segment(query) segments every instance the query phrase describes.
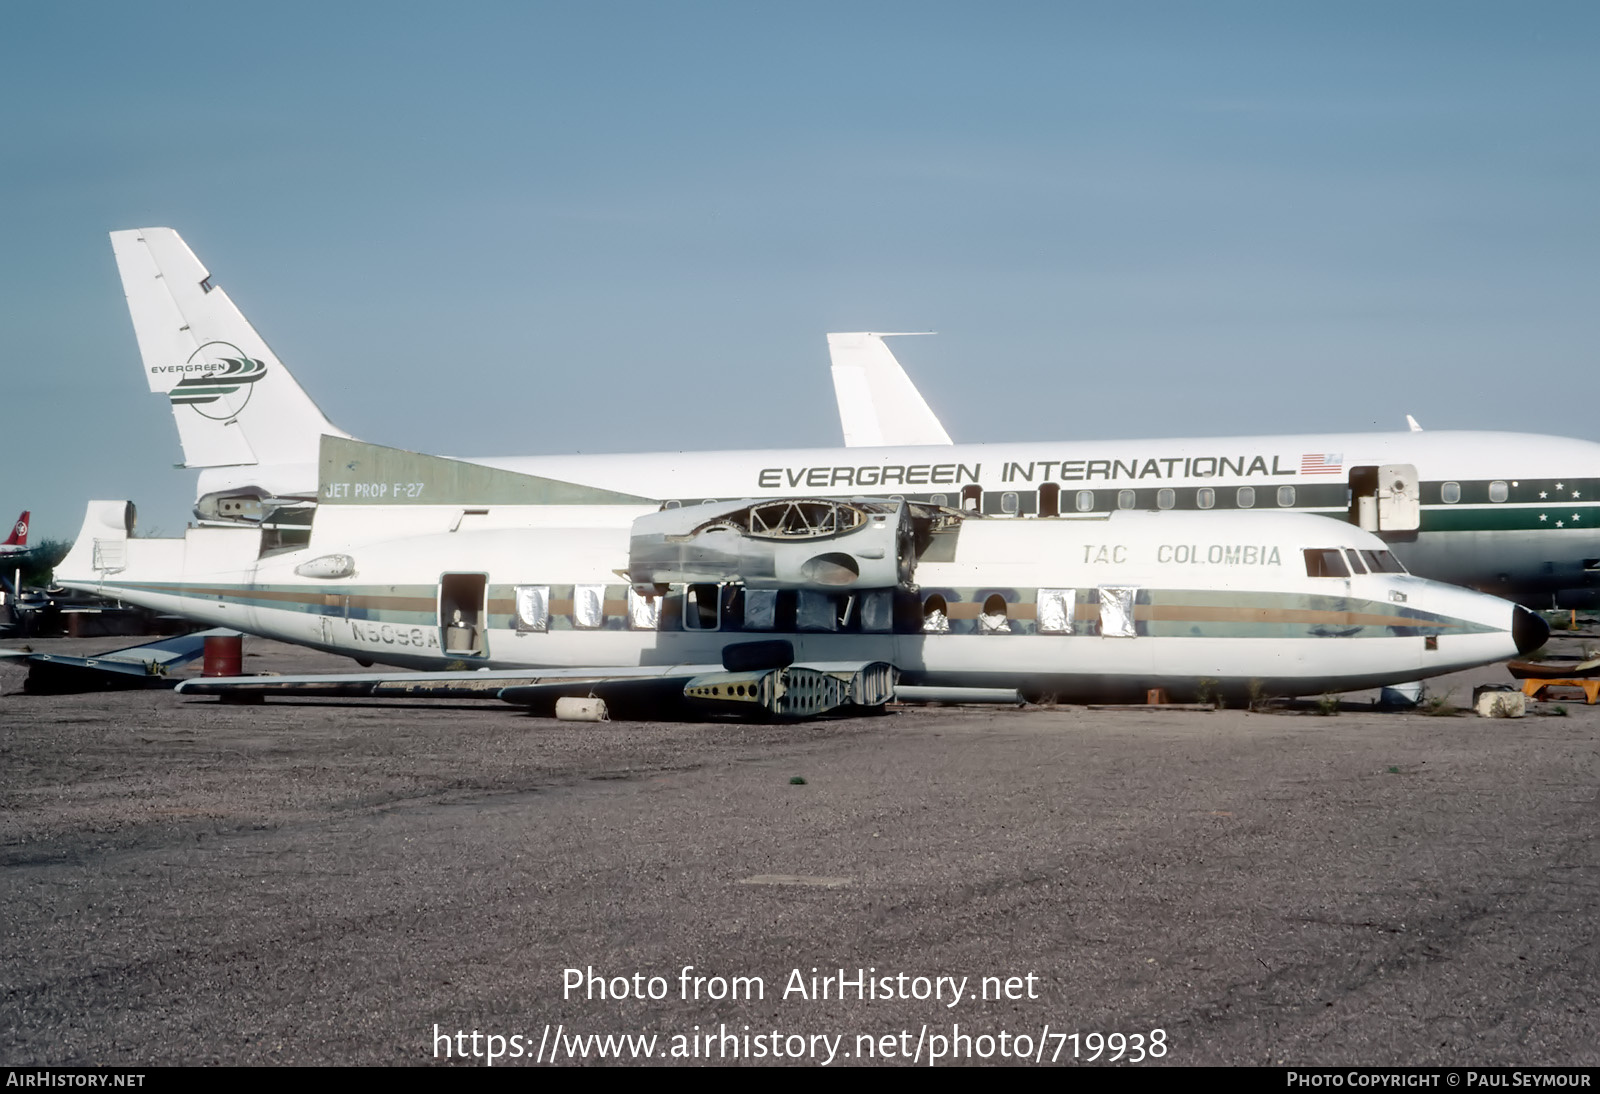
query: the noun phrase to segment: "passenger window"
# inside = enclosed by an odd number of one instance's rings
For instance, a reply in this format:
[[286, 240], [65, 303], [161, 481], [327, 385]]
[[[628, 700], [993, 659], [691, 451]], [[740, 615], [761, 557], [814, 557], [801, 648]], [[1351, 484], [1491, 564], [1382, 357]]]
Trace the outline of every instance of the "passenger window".
[[1277, 496], [1277, 504], [1281, 507], [1291, 507], [1295, 505], [1296, 492], [1295, 487], [1291, 485], [1286, 485], [1278, 487]]
[[1125, 489], [1118, 492], [1118, 508], [1124, 510], [1133, 509], [1135, 504], [1135, 491]]
[[1175, 491], [1170, 488], [1163, 488], [1158, 490], [1157, 499], [1157, 505], [1159, 509], [1165, 510], [1169, 510], [1173, 508], [1175, 504]]
[[1094, 510], [1094, 495], [1093, 491], [1087, 490], [1077, 491], [1075, 503], [1076, 509], [1080, 512], [1088, 512]]
[[1100, 633], [1102, 637], [1134, 637], [1138, 634], [1135, 613], [1136, 588], [1103, 586], [1098, 589], [1100, 604]]
[[1238, 488], [1236, 496], [1236, 503], [1238, 508], [1244, 509], [1248, 509], [1253, 507], [1255, 503], [1255, 491], [1253, 487], [1249, 486], [1243, 486]]
[[1036, 598], [1036, 618], [1038, 631], [1042, 634], [1073, 634], [1076, 593], [1074, 589], [1059, 589], [1039, 588]]
[[778, 590], [747, 589], [744, 600], [742, 625], [744, 630], [755, 631], [772, 630], [776, 629]]
[[1000, 594], [993, 594], [986, 598], [979, 620], [979, 633], [984, 634], [1008, 634], [1011, 630], [1007, 616], [1007, 602]]
[[1351, 574], [1343, 559], [1341, 552], [1336, 549], [1304, 549], [1307, 577], [1347, 577]]
[[1506, 501], [1509, 493], [1507, 483], [1501, 480], [1492, 481], [1489, 488], [1489, 498], [1491, 502], [1497, 503]]
[[833, 594], [809, 589], [797, 589], [796, 629], [800, 631], [828, 632], [840, 630], [841, 621], [841, 607], [848, 613], [851, 601], [850, 597], [838, 598]]
[[940, 493], [930, 495], [930, 504], [938, 506], [948, 506], [948, 498], [946, 494]]
[[668, 500], [662, 506], [663, 510], [669, 510], [676, 509], [681, 507], [681, 501], [677, 500]]
[[574, 627], [578, 629], [598, 629], [604, 625], [604, 597], [605, 585], [574, 585], [573, 612]]
[[515, 586], [514, 591], [516, 609], [516, 628], [518, 632], [544, 632], [548, 630], [549, 608], [549, 586]]
[[1016, 515], [1019, 510], [1019, 497], [1017, 492], [1004, 492], [1001, 498], [1001, 511], [1007, 515]]
[[1444, 503], [1451, 504], [1459, 502], [1461, 497], [1461, 489], [1458, 482], [1450, 481], [1444, 482], [1441, 486], [1441, 498]]
[[1207, 487], [1198, 489], [1196, 495], [1197, 505], [1199, 509], [1210, 509], [1214, 507], [1215, 501], [1215, 489]]
[[1353, 574], [1363, 574], [1367, 573], [1367, 567], [1361, 562], [1359, 552], [1354, 549], [1346, 549], [1345, 554]]
[[687, 586], [684, 598], [684, 626], [686, 630], [720, 630], [719, 587], [714, 584], [694, 584]]
[[923, 633], [947, 633], [949, 629], [949, 622], [946, 601], [940, 594], [933, 594], [927, 598], [923, 605]]
[[630, 587], [627, 594], [629, 628], [635, 630], [657, 630], [659, 623], [659, 613], [661, 598], [653, 595], [642, 594]]

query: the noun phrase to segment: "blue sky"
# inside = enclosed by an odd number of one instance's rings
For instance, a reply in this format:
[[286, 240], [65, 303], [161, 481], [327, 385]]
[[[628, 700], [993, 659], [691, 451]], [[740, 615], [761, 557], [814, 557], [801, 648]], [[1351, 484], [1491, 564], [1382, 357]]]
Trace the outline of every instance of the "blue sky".
[[0, 516], [31, 506], [37, 535], [71, 537], [89, 497], [133, 497], [146, 530], [180, 531], [193, 493], [164, 400], [146, 392], [106, 232], [154, 224], [177, 228], [334, 422], [366, 440], [429, 451], [486, 454], [837, 444], [839, 435], [823, 336], [828, 330], [939, 330], [895, 347], [957, 441], [1396, 429], [1409, 411], [1431, 428], [1501, 428], [1592, 437], [1600, 288], [1600, 9], [1591, 3], [1064, 3], [15, 5], [0, 10], [0, 197], [12, 216], [0, 286], [0, 423], [7, 457]]

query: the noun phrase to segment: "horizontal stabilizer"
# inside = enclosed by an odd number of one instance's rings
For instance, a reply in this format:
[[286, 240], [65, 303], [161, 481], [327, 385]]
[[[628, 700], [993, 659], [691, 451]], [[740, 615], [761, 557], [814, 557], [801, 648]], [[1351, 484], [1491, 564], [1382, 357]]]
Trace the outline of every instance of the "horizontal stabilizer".
[[6, 653], [10, 656], [25, 658], [30, 668], [23, 689], [32, 694], [69, 694], [93, 691], [173, 687], [176, 682], [167, 675], [170, 670], [195, 659], [204, 652], [205, 639], [210, 636], [237, 635], [237, 631], [214, 629], [159, 639], [152, 642], [89, 656], [41, 653]]

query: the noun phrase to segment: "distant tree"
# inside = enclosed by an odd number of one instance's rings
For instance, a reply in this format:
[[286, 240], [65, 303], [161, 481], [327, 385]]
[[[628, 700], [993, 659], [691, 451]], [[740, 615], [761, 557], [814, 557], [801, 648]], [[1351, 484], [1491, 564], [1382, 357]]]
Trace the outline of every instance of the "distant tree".
[[[66, 557], [72, 545], [71, 540], [47, 539], [39, 542], [32, 551], [20, 560], [23, 585], [28, 586], [47, 586], [52, 579], [54, 567]], [[0, 568], [5, 568], [8, 576], [17, 568], [18, 562], [13, 560], [0, 560]]]

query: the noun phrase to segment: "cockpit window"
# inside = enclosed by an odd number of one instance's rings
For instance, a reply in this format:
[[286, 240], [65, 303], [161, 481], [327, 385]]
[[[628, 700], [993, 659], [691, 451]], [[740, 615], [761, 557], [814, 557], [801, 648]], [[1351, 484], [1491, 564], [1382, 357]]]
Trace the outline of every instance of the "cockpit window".
[[1408, 572], [1388, 550], [1361, 550], [1360, 555], [1369, 570], [1374, 573], [1404, 573]]
[[1359, 552], [1355, 549], [1346, 549], [1345, 554], [1353, 574], [1364, 574], [1368, 572], [1366, 566], [1362, 563]]
[[1311, 577], [1349, 577], [1350, 572], [1340, 551], [1336, 549], [1306, 549], [1304, 552], [1307, 575]]

